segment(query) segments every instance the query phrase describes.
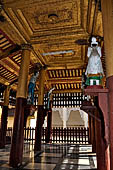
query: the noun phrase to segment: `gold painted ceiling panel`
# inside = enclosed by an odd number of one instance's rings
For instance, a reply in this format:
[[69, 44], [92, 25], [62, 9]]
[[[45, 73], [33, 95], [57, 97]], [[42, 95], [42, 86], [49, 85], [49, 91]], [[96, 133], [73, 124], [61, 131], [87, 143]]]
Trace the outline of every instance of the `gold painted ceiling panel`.
[[[103, 41], [102, 14], [99, 6], [99, 2], [94, 0], [3, 0], [1, 7], [1, 15], [4, 20], [0, 22], [0, 82], [4, 84], [13, 83], [14, 80], [18, 80], [19, 70], [21, 62], [21, 53], [22, 55], [21, 46], [23, 44], [30, 43], [33, 48], [31, 53], [30, 60], [30, 67], [29, 78], [32, 74], [36, 63], [40, 63], [42, 66], [47, 65], [46, 79], [45, 84], [46, 88], [49, 88], [55, 86], [57, 91], [65, 91], [65, 92], [77, 90], [80, 91], [81, 89], [81, 77], [86, 67], [88, 59], [87, 58], [87, 49], [90, 43], [91, 35], [95, 35], [102, 48], [103, 46]], [[105, 55], [103, 51], [102, 61], [105, 69]], [[36, 89], [38, 90], [38, 86], [39, 82], [37, 81]], [[13, 85], [17, 88], [17, 82]]]

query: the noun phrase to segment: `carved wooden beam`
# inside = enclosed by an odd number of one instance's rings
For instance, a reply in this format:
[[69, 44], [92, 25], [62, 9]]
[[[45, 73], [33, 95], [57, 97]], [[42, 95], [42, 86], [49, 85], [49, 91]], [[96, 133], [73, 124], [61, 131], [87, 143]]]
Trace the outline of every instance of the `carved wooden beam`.
[[23, 43], [27, 43], [27, 41], [23, 35], [16, 26], [15, 24], [8, 15], [4, 9], [1, 11], [1, 13], [6, 19], [15, 31], [16, 31], [17, 34], [17, 36], [18, 34], [21, 39]]
[[53, 93], [71, 93], [82, 92], [82, 90], [80, 89], [66, 89], [64, 90], [54, 90]]
[[74, 78], [76, 77], [71, 78], [67, 77], [68, 78], [64, 78], [60, 77], [62, 78], [52, 78], [47, 81], [52, 83], [50, 84], [63, 83], [77, 83], [81, 82], [81, 77], [78, 77]]
[[18, 51], [22, 48], [18, 45], [14, 45], [10, 47], [6, 50], [0, 54], [0, 60], [4, 58], [8, 57], [12, 55], [14, 55], [14, 53], [20, 52]]
[[40, 52], [38, 51], [36, 52], [33, 47], [32, 52], [36, 58], [38, 58], [39, 61], [42, 66], [46, 65], [46, 62], [44, 61], [42, 56]]

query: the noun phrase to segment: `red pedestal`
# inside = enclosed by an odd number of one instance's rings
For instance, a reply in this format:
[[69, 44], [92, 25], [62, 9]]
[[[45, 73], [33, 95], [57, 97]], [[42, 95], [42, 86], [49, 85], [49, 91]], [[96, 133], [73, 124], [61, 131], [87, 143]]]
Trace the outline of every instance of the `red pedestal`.
[[89, 87], [88, 85], [86, 89], [103, 89], [103, 86], [99, 85], [90, 85]]

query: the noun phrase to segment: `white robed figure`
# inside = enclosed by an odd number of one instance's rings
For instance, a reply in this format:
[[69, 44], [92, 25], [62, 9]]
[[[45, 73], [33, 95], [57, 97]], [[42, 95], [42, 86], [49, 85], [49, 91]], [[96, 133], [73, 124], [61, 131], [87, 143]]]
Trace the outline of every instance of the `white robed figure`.
[[[97, 42], [95, 37], [92, 37], [91, 47], [88, 47], [88, 50], [87, 55], [89, 59], [88, 58], [88, 63], [87, 68], [85, 74], [88, 78], [89, 74], [91, 78], [91, 74], [92, 76], [92, 77], [96, 75], [101, 75], [101, 77], [104, 76], [103, 67], [102, 69], [101, 55], [102, 57], [101, 51], [101, 47], [98, 46], [98, 42]], [[91, 84], [89, 85], [94, 85], [92, 83], [94, 82], [92, 81], [90, 81]], [[97, 77], [93, 78], [96, 79], [96, 78]], [[99, 86], [99, 81], [98, 84]]]

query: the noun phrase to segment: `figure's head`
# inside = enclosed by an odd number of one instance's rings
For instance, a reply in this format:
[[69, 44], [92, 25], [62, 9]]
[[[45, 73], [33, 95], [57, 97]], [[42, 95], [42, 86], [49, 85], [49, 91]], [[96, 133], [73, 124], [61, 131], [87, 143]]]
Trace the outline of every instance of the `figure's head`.
[[34, 76], [38, 77], [39, 73], [39, 71], [35, 71], [34, 74]]
[[92, 37], [91, 42], [91, 46], [94, 47], [98, 45], [98, 42], [97, 42], [95, 37]]
[[37, 71], [41, 70], [42, 67], [40, 63], [36, 63], [34, 67], [35, 71]]

